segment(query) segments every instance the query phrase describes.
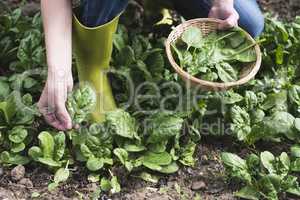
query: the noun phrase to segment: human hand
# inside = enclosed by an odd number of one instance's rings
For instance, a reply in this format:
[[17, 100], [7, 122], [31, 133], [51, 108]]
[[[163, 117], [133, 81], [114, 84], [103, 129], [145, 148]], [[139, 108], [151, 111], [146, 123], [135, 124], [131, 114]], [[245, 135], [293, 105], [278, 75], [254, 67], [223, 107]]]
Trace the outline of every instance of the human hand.
[[40, 111], [43, 115], [47, 123], [57, 129], [64, 131], [72, 128], [72, 121], [70, 116], [66, 108], [65, 104], [67, 97], [68, 92], [71, 92], [73, 85], [73, 80], [71, 72], [67, 73], [61, 72], [48, 72], [48, 77], [44, 88], [38, 103], [38, 107]]
[[216, 18], [222, 20], [218, 27], [220, 29], [226, 29], [234, 27], [238, 25], [239, 14], [238, 14], [233, 5], [233, 0], [215, 0], [211, 9], [209, 13], [209, 17], [212, 18]]

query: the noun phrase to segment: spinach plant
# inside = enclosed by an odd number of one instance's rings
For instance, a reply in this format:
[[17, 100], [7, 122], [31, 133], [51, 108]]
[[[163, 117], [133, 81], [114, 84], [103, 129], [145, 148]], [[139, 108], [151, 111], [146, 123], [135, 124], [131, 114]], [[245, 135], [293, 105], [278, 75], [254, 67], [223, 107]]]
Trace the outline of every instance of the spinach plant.
[[275, 200], [279, 199], [279, 194], [286, 193], [292, 194], [300, 197], [300, 190], [299, 183], [296, 176], [292, 175], [293, 167], [294, 165], [287, 153], [283, 152], [277, 157], [268, 151], [264, 151], [259, 156], [255, 154], [250, 154], [245, 160], [236, 155], [231, 153], [222, 153], [221, 158], [229, 177], [236, 181], [240, 182], [245, 185], [239, 191], [235, 193], [235, 196], [246, 199], [257, 200], [267, 199], [268, 200]]

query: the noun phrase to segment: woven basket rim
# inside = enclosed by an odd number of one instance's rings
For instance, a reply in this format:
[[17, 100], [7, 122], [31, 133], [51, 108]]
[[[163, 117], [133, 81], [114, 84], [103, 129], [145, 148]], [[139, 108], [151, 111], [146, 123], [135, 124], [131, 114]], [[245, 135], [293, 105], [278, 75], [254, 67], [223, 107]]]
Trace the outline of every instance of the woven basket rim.
[[[212, 18], [198, 18], [186, 21], [179, 25], [174, 28], [169, 35], [165, 43], [166, 53], [169, 61], [174, 69], [183, 79], [188, 80], [200, 86], [207, 89], [208, 88], [214, 90], [221, 90], [228, 89], [232, 87], [244, 84], [253, 79], [255, 75], [256, 75], [260, 68], [262, 59], [261, 52], [259, 45], [257, 44], [254, 46], [256, 54], [257, 59], [253, 62], [251, 62], [252, 64], [256, 63], [255, 64], [251, 71], [245, 76], [236, 81], [232, 82], [217, 82], [209, 81], [197, 78], [196, 77], [191, 75], [186, 71], [178, 65], [173, 57], [171, 49], [171, 44], [173, 41], [174, 36], [178, 31], [184, 27], [187, 27], [202, 23], [215, 23], [217, 24], [221, 22], [221, 20]], [[250, 34], [243, 30], [248, 40], [249, 40], [253, 43], [257, 43], [255, 41]], [[244, 67], [249, 67], [250, 63], [249, 64], [249, 65]], [[176, 37], [177, 40], [180, 37]]]

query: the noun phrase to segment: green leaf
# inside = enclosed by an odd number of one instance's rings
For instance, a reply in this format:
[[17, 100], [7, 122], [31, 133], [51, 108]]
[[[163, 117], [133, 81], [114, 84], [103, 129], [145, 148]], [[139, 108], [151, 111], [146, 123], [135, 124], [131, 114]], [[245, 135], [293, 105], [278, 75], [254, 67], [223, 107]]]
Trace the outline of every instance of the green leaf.
[[278, 93], [273, 93], [269, 94], [264, 102], [261, 107], [264, 110], [268, 110], [274, 107], [282, 107], [286, 105], [287, 99], [287, 95], [286, 91], [282, 91]]
[[180, 52], [182, 51], [178, 48], [177, 47], [175, 43], [171, 43], [172, 50], [175, 51], [175, 52], [180, 63], [180, 67], [183, 68], [184, 66], [184, 59], [183, 52]]
[[3, 151], [0, 155], [0, 159], [1, 163], [17, 165], [25, 165], [29, 163], [30, 161], [30, 159], [24, 156], [23, 156], [16, 154], [10, 153], [6, 151]]
[[180, 134], [181, 129], [182, 127], [183, 119], [174, 115], [170, 113], [168, 113], [160, 112], [153, 115], [148, 118], [147, 121], [148, 122], [150, 126], [148, 131], [149, 135], [149, 137], [147, 141], [147, 143], [160, 143], [164, 141], [166, 141], [175, 136]]
[[54, 160], [59, 161], [63, 157], [65, 150], [65, 145], [66, 147], [65, 140], [65, 134], [63, 132], [59, 132], [58, 134], [54, 136], [55, 147], [54, 150]]
[[245, 103], [248, 110], [253, 110], [258, 104], [258, 99], [256, 95], [253, 91], [246, 91], [245, 94]]
[[125, 164], [124, 164], [126, 169], [127, 169], [130, 173], [134, 167], [133, 163], [130, 161], [126, 161]]
[[290, 168], [290, 166], [291, 162], [289, 157], [286, 152], [282, 152], [279, 158], [281, 163], [282, 163], [283, 167], [285, 167], [286, 170], [289, 170]]
[[141, 172], [138, 176], [138, 177], [147, 182], [156, 183], [158, 183], [159, 179], [160, 178], [156, 176], [146, 172]]
[[265, 151], [260, 154], [260, 156], [261, 162], [266, 169], [272, 174], [272, 173], [276, 173], [276, 170], [274, 166], [275, 158], [273, 154], [267, 151]]
[[146, 147], [141, 145], [133, 144], [131, 144], [125, 143], [123, 147], [126, 151], [131, 152], [140, 152], [146, 150]]
[[238, 79], [238, 75], [237, 73], [232, 66], [228, 63], [219, 63], [221, 64], [216, 64], [216, 67], [219, 78], [224, 82], [232, 82], [237, 80]]
[[10, 124], [13, 116], [16, 114], [16, 107], [12, 98], [14, 97], [9, 97], [9, 99], [8, 100], [4, 102], [0, 102], [0, 113], [1, 111], [4, 115], [6, 122], [6, 123]]
[[272, 22], [275, 26], [276, 27], [276, 31], [279, 31], [281, 34], [283, 41], [287, 41], [289, 37], [289, 34], [284, 25], [283, 22], [281, 22], [277, 20], [273, 19]]
[[289, 88], [288, 93], [289, 100], [291, 104], [295, 104], [299, 106], [300, 106], [300, 86], [298, 85], [293, 85]]
[[179, 163], [180, 161], [183, 165], [190, 166], [194, 166], [195, 164], [195, 160], [194, 155], [193, 157], [196, 148], [196, 144], [194, 142], [190, 141], [181, 151], [180, 156]]
[[61, 167], [62, 163], [55, 161], [51, 158], [47, 158], [41, 157], [36, 159], [38, 160], [37, 161], [48, 166], [53, 167]]
[[297, 130], [298, 131], [300, 132], [300, 118], [295, 118], [294, 122], [294, 126]]
[[135, 56], [134, 51], [131, 47], [127, 45], [128, 46], [123, 47], [120, 51], [118, 55], [118, 63], [120, 63], [120, 65], [124, 66], [128, 66], [132, 65], [132, 64], [135, 60]]
[[100, 175], [98, 174], [91, 173], [93, 174], [89, 174], [88, 177], [88, 181], [93, 183], [100, 182]]
[[293, 139], [294, 137], [293, 129], [294, 123], [295, 118], [290, 113], [282, 111], [278, 111], [274, 113], [273, 114], [271, 117], [264, 120], [264, 124], [269, 131], [270, 132], [274, 134], [285, 134], [288, 138]]
[[260, 194], [255, 187], [250, 186], [246, 186], [244, 187], [240, 190], [239, 191], [234, 193], [235, 196], [240, 198], [252, 200], [260, 200]]
[[102, 178], [100, 182], [100, 184], [101, 190], [106, 192], [110, 190], [112, 187], [111, 182], [106, 178]]
[[86, 167], [91, 171], [97, 171], [101, 169], [104, 165], [103, 159], [99, 158], [98, 158], [93, 157], [89, 158], [86, 164]]
[[43, 152], [42, 151], [39, 147], [35, 146], [34, 146], [30, 148], [28, 152], [28, 154], [32, 159], [33, 157], [33, 160], [37, 161], [39, 157], [42, 157], [43, 156]]
[[237, 137], [240, 141], [247, 140], [251, 132], [251, 124], [250, 117], [248, 113], [245, 109], [235, 105], [231, 109], [231, 117], [233, 122], [231, 125], [231, 130], [235, 133]]
[[28, 134], [27, 130], [22, 126], [17, 126], [13, 128], [13, 129], [9, 131], [9, 140], [14, 143], [19, 144], [17, 143], [22, 143], [24, 141]]
[[219, 92], [216, 94], [221, 96], [222, 103], [227, 104], [235, 104], [242, 101], [244, 98], [243, 96], [238, 93], [237, 93], [232, 90], [229, 90], [225, 92], [223, 93], [224, 92]]
[[261, 190], [261, 193], [263, 193], [265, 197], [269, 198], [267, 199], [278, 200], [277, 192], [276, 189], [268, 177], [264, 177], [260, 179], [258, 184]]
[[276, 58], [276, 64], [280, 64], [279, 65], [283, 64], [284, 58], [284, 49], [283, 45], [281, 45], [279, 44], [276, 49], [276, 54], [275, 52]]
[[37, 198], [41, 196], [41, 194], [37, 192], [32, 192], [31, 194], [31, 198]]
[[179, 170], [179, 166], [175, 163], [177, 162], [172, 162], [171, 164], [164, 166], [163, 165], [161, 170], [157, 170], [160, 172], [166, 174], [171, 174], [177, 172]]
[[68, 178], [70, 174], [69, 169], [63, 168], [61, 168], [57, 170], [54, 176], [54, 182], [57, 183], [65, 182]]
[[114, 34], [114, 38], [113, 43], [117, 50], [119, 51], [126, 46], [126, 41], [128, 38], [128, 37], [127, 33], [122, 29], [125, 29], [120, 26], [118, 26], [118, 30], [117, 33]]
[[0, 102], [4, 100], [10, 93], [10, 89], [9, 84], [5, 81], [0, 80]]
[[119, 193], [121, 191], [121, 187], [116, 176], [113, 176], [111, 180], [111, 184], [112, 188], [111, 190], [112, 194]]
[[106, 121], [108, 125], [108, 126], [113, 134], [123, 137], [133, 139], [136, 134], [137, 136], [136, 130], [136, 126], [134, 118], [131, 117], [128, 113], [123, 110], [119, 109], [117, 109], [117, 110], [109, 112], [106, 115]]
[[291, 170], [295, 172], [300, 172], [300, 158], [296, 158], [295, 160], [291, 162]]
[[187, 29], [183, 32], [183, 33], [181, 37], [182, 41], [184, 41], [188, 46], [188, 50], [190, 47], [201, 48], [203, 45], [203, 39], [202, 34], [200, 29], [195, 27], [191, 27]]
[[23, 151], [25, 148], [26, 147], [24, 143], [16, 143], [18, 144], [15, 143], [13, 144], [12, 145], [11, 150], [13, 153], [17, 153]]
[[117, 148], [115, 149], [114, 149], [113, 153], [114, 151], [114, 153], [118, 158], [123, 165], [125, 165], [125, 163], [128, 159], [128, 154], [126, 150], [121, 148]]
[[251, 115], [251, 120], [254, 122], [252, 123], [257, 123], [262, 122], [265, 116], [265, 112], [263, 110], [259, 109], [254, 109], [256, 110], [252, 110]]
[[81, 85], [68, 95], [68, 99], [66, 105], [67, 108], [72, 120], [75, 124], [79, 124], [88, 119], [90, 115], [93, 111], [95, 106], [96, 106], [96, 99], [97, 97], [95, 92], [92, 87], [87, 84], [81, 84]]
[[250, 171], [255, 172], [259, 171], [260, 167], [260, 158], [255, 154], [252, 153], [247, 157], [246, 162], [246, 163]]
[[233, 31], [237, 32], [231, 37], [227, 38], [228, 39], [230, 44], [232, 48], [236, 48], [243, 44], [246, 40], [245, 36], [241, 30], [240, 29], [236, 29]]
[[289, 193], [293, 195], [300, 196], [300, 187], [299, 186], [297, 187], [289, 188], [287, 191], [287, 193]]
[[[255, 48], [251, 48], [249, 49], [244, 51], [238, 54], [236, 54], [233, 56], [235, 57], [229, 58], [233, 60], [233, 59], [237, 61], [247, 63], [256, 61], [257, 57], [256, 58], [256, 53], [254, 49]], [[251, 44], [247, 43], [249, 44], [246, 46], [242, 46], [239, 50], [238, 48], [237, 51], [242, 50], [241, 48], [248, 48], [248, 47], [253, 44]]]
[[155, 171], [159, 171], [163, 169], [162, 168], [161, 166], [154, 163], [146, 162], [141, 163], [146, 167], [150, 169]]
[[155, 75], [155, 76], [162, 77], [162, 73], [164, 72], [165, 62], [164, 57], [162, 52], [156, 52], [151, 54], [150, 54], [145, 61], [147, 67], [151, 73]]
[[293, 145], [290, 149], [292, 157], [296, 158], [300, 158], [300, 145]]
[[241, 158], [237, 155], [230, 153], [223, 152], [221, 155], [222, 162], [226, 165], [232, 167], [237, 167], [241, 169], [245, 169], [247, 168], [246, 161]]
[[94, 155], [87, 145], [85, 144], [81, 144], [80, 146], [80, 150], [83, 156], [88, 159], [89, 158], [94, 157]]
[[38, 84], [38, 83], [39, 82], [34, 79], [30, 77], [26, 77], [24, 80], [23, 85], [24, 88], [29, 89], [33, 88], [34, 86]]
[[155, 143], [148, 145], [148, 148], [147, 149], [152, 152], [157, 153], [161, 153], [165, 151], [166, 151], [168, 141], [162, 141], [164, 142]]
[[59, 185], [58, 183], [54, 182], [52, 184], [51, 182], [48, 186], [48, 191], [50, 191], [50, 192], [55, 190]]
[[146, 163], [150, 163], [158, 165], [168, 165], [172, 162], [172, 158], [170, 154], [166, 152], [159, 153], [147, 152], [144, 156], [143, 162]]
[[51, 159], [53, 158], [54, 148], [54, 143], [55, 145], [53, 137], [50, 133], [44, 131], [40, 133], [38, 137], [39, 141], [40, 141], [40, 145], [43, 153], [43, 157], [46, 158], [51, 158]]

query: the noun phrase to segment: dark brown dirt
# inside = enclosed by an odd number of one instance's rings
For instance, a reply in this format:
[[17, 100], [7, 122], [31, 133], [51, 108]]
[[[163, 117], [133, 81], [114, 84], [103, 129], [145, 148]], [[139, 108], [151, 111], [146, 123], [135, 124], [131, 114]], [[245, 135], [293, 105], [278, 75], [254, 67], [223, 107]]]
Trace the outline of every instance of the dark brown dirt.
[[295, 16], [299, 16], [300, 14], [300, 1], [298, 0], [259, 0], [262, 6], [265, 11], [270, 12], [276, 15], [280, 18], [288, 20], [292, 20]]
[[[223, 148], [221, 142], [215, 142], [209, 141], [210, 145], [205, 143], [199, 145], [196, 153], [198, 159], [194, 168], [183, 168], [175, 174], [160, 179], [159, 183], [155, 184], [147, 183], [132, 176], [124, 177], [120, 181], [122, 185], [122, 193], [111, 196], [112, 200], [137, 200], [148, 199], [154, 200], [163, 199], [170, 200], [193, 199], [199, 197], [206, 199], [231, 200], [236, 199], [232, 196], [235, 186], [229, 185], [225, 182], [224, 170], [219, 159], [219, 155]], [[26, 171], [25, 175], [26, 181], [22, 179], [25, 182], [16, 181], [11, 177], [9, 168], [5, 168], [4, 173], [0, 178], [0, 199], [6, 195], [12, 200], [21, 198], [30, 199], [32, 194], [39, 194], [39, 199], [79, 199], [80, 193], [86, 199], [90, 199], [92, 194], [97, 190], [97, 185], [87, 181], [87, 173], [82, 169], [75, 169], [72, 178], [66, 183], [59, 187], [56, 191], [48, 192], [47, 187], [48, 183], [53, 179], [53, 175], [44, 169], [36, 166], [26, 166]], [[198, 189], [192, 186], [200, 182], [205, 186]], [[107, 199], [106, 195], [102, 195], [102, 199]]]

